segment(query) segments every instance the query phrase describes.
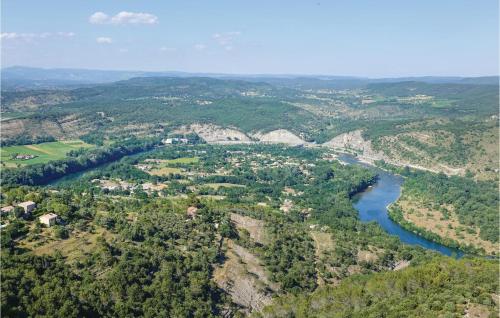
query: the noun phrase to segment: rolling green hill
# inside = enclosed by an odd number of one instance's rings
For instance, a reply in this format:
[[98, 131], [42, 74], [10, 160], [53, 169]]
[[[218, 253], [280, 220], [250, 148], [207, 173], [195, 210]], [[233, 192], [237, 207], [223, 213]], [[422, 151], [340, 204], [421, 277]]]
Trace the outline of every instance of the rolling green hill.
[[[381, 81], [373, 83], [349, 84], [350, 79], [275, 79], [260, 83], [256, 77], [252, 81], [198, 77], [189, 78], [173, 77], [144, 77], [74, 89], [9, 92], [2, 94], [3, 110], [2, 141], [9, 143], [20, 143], [45, 136], [61, 139], [79, 138], [120, 139], [131, 135], [147, 137], [167, 134], [182, 126], [187, 128], [192, 124], [212, 125], [231, 128], [247, 135], [247, 140], [253, 140], [255, 135], [280, 129], [287, 130], [308, 142], [323, 143], [342, 133], [361, 130], [365, 142], [371, 142], [374, 151], [384, 153], [380, 157], [404, 164], [413, 164], [437, 171], [456, 171], [463, 175], [467, 171], [486, 179], [494, 178], [498, 153], [495, 146], [498, 142], [498, 85], [481, 85], [471, 81], [447, 83]], [[323, 85], [329, 81], [345, 81], [341, 89]]]

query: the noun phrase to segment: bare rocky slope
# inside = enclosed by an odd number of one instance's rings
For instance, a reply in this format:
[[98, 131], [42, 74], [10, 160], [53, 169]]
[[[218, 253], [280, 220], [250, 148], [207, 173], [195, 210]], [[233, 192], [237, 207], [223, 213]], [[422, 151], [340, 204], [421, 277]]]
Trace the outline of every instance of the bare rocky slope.
[[426, 165], [416, 164], [404, 159], [390, 157], [380, 151], [376, 151], [373, 147], [371, 141], [363, 138], [361, 129], [339, 135], [321, 145], [341, 151], [344, 151], [357, 154], [358, 158], [362, 161], [373, 164], [376, 160], [383, 160], [388, 163], [398, 166], [406, 166], [417, 169], [429, 171], [437, 173], [442, 172], [448, 175], [462, 175], [465, 169], [449, 167], [443, 164], [432, 164]]
[[244, 133], [236, 129], [232, 128], [224, 128], [219, 126], [208, 124], [193, 124], [187, 129], [193, 132], [200, 136], [204, 140], [208, 143], [213, 144], [220, 144], [243, 143], [252, 143], [253, 141]]
[[211, 124], [205, 124], [198, 123], [188, 126], [184, 126], [174, 131], [177, 133], [195, 133], [201, 137], [205, 141], [210, 144], [234, 144], [257, 143], [265, 143], [276, 144], [280, 143], [295, 146], [308, 144], [305, 141], [290, 131], [283, 129], [276, 130], [265, 133], [261, 132], [257, 132], [253, 134], [246, 134], [234, 127], [223, 127]]
[[295, 146], [298, 145], [303, 145], [307, 143], [302, 139], [296, 135], [289, 131], [284, 129], [279, 129], [267, 133], [261, 134], [263, 133], [257, 133], [252, 136], [257, 139], [261, 142], [266, 143], [281, 143]]

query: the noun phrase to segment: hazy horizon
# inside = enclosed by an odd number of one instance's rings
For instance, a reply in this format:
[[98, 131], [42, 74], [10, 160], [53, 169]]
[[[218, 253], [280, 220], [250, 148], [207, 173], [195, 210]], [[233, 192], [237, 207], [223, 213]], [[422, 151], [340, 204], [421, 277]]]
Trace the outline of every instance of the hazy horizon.
[[235, 73], [213, 72], [201, 72], [177, 70], [153, 70], [155, 71], [136, 69], [109, 69], [87, 68], [57, 67], [41, 67], [25, 65], [13, 65], [9, 66], [2, 66], [1, 69], [18, 68], [26, 68], [41, 69], [49, 71], [52, 70], [67, 70], [88, 71], [111, 72], [126, 72], [163, 73], [197, 74], [210, 76], [211, 75], [233, 76], [266, 77], [310, 77], [314, 78], [323, 77], [329, 77], [364, 79], [387, 79], [391, 78], [395, 79], [400, 78], [427, 78], [425, 77], [434, 78], [471, 78], [494, 77], [499, 77], [500, 73], [494, 74], [483, 74], [471, 76], [465, 75], [437, 75], [395, 76], [390, 77], [388, 76], [370, 76], [341, 74], [324, 74], [276, 73]]

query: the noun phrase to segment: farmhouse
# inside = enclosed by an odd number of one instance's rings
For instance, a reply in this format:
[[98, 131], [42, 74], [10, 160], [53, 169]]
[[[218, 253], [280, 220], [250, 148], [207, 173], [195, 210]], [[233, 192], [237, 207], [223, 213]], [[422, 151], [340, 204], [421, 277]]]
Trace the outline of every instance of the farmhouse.
[[26, 214], [27, 213], [31, 213], [36, 207], [36, 203], [32, 201], [28, 201], [20, 203], [19, 202], [18, 206], [23, 208]]
[[19, 154], [15, 156], [14, 159], [19, 160], [27, 160], [32, 159], [36, 157], [35, 155], [27, 154]]
[[14, 206], [5, 206], [0, 209], [1, 215], [4, 215], [9, 213], [13, 211], [14, 210]]
[[41, 216], [39, 218], [40, 223], [44, 224], [48, 227], [49, 227], [56, 224], [57, 219], [58, 215], [53, 213], [49, 213]]

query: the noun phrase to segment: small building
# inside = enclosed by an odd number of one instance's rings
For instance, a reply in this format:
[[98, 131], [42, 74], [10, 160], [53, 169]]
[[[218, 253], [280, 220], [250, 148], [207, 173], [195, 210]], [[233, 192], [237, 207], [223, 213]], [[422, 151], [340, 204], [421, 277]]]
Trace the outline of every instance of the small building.
[[197, 216], [197, 214], [198, 208], [194, 206], [191, 206], [187, 208], [187, 213], [186, 211], [187, 216], [193, 219]]
[[0, 214], [3, 215], [11, 213], [14, 209], [14, 206], [5, 206], [0, 209]]
[[36, 157], [35, 155], [27, 154], [19, 154], [17, 155], [16, 155], [14, 159], [19, 160], [27, 160], [32, 159]]
[[32, 201], [28, 201], [20, 203], [19, 202], [18, 206], [23, 208], [26, 214], [27, 213], [31, 213], [36, 207], [36, 203]]
[[49, 227], [56, 224], [57, 219], [58, 215], [53, 213], [49, 213], [41, 216], [39, 218], [40, 223], [44, 224], [48, 227]]
[[185, 138], [167, 138], [162, 140], [162, 142], [165, 144], [177, 144], [181, 143], [185, 144], [189, 143], [189, 139]]

